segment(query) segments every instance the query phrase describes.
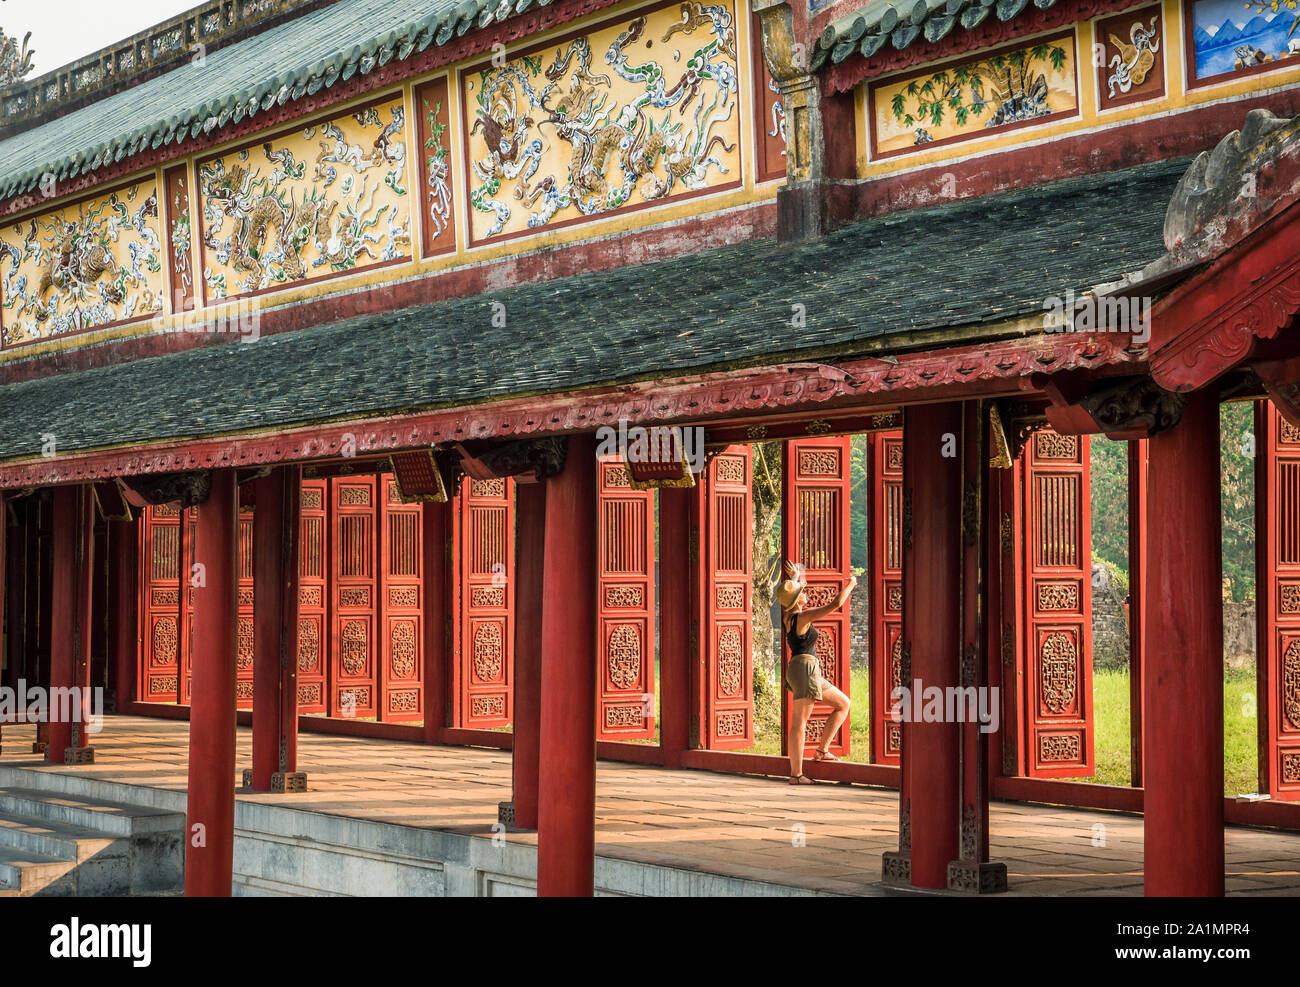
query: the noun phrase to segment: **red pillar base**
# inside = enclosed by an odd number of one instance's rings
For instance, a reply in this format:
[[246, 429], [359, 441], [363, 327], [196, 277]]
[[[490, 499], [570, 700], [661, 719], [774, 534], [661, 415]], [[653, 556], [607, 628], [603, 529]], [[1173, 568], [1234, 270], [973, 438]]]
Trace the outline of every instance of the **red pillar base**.
[[254, 786], [252, 769], [242, 769], [242, 787], [245, 791], [255, 793], [275, 793], [282, 794], [307, 792], [307, 774], [303, 772], [272, 772], [268, 787], [258, 788]]
[[95, 752], [93, 747], [69, 747], [64, 749], [64, 758], [63, 763], [66, 765], [72, 765], [89, 764], [94, 763], [94, 756]]
[[1008, 890], [1007, 871], [1005, 863], [989, 862], [978, 863], [971, 861], [959, 860], [948, 863], [947, 886], [950, 891], [972, 894], [983, 894], [1002, 893]]

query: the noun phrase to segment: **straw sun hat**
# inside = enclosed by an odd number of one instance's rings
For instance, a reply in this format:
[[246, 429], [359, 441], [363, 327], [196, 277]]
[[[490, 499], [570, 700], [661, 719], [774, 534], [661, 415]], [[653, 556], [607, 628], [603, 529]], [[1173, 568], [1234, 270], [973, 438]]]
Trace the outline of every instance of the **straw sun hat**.
[[783, 573], [786, 577], [777, 588], [775, 595], [783, 610], [788, 610], [793, 606], [799, 595], [806, 586], [806, 581], [802, 572], [787, 560], [783, 567]]

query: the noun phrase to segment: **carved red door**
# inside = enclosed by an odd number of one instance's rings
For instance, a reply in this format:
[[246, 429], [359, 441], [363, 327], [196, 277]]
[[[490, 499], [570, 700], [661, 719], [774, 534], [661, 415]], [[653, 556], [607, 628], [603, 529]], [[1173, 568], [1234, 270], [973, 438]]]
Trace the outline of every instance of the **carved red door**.
[[236, 704], [238, 709], [251, 709], [253, 702], [254, 629], [253, 620], [253, 558], [252, 545], [253, 517], [251, 508], [241, 508], [238, 525], [237, 550], [237, 657]]
[[1063, 436], [1046, 429], [1034, 433], [1022, 457], [1024, 509], [1026, 632], [1025, 708], [1028, 746], [1025, 755], [1026, 773], [1032, 777], [1080, 777], [1095, 774], [1093, 726], [1089, 445], [1087, 436]]
[[1279, 800], [1300, 801], [1300, 429], [1286, 421], [1271, 402], [1263, 401], [1256, 405], [1257, 458], [1256, 462], [1257, 558], [1260, 571], [1257, 576], [1259, 677], [1258, 711], [1260, 792]]
[[457, 623], [453, 725], [468, 728], [506, 727], [512, 723], [514, 563], [513, 481], [507, 478], [482, 480], [465, 479], [462, 483], [454, 539], [458, 554]]
[[892, 707], [891, 695], [902, 683], [902, 471], [903, 444], [901, 429], [875, 433], [871, 437], [871, 483], [869, 533], [871, 547], [869, 572], [872, 672], [872, 762], [899, 765], [901, 746], [901, 723], [894, 722], [889, 714]]
[[[805, 568], [808, 606], [821, 606], [834, 600], [849, 578], [850, 436], [792, 440], [786, 443], [784, 476], [783, 531], [785, 557]], [[850, 691], [849, 630], [849, 605], [814, 623], [819, 632], [815, 648], [824, 678], [847, 695]], [[809, 754], [819, 742], [831, 707], [817, 703], [805, 730], [805, 745]], [[850, 754], [849, 725], [847, 719], [827, 747], [840, 757]], [[784, 721], [788, 727], [791, 711], [790, 692], [784, 691]], [[783, 670], [790, 657], [788, 646], [783, 649]]]
[[422, 614], [422, 512], [420, 503], [402, 504], [393, 476], [384, 474], [379, 480], [384, 493], [382, 590], [384, 659], [383, 666], [381, 719], [389, 722], [422, 720], [423, 619]]
[[332, 507], [333, 611], [331, 640], [330, 715], [370, 719], [376, 715], [378, 682], [376, 652], [377, 603], [376, 598], [376, 476], [337, 477], [330, 481]]
[[702, 569], [703, 611], [704, 706], [706, 747], [716, 750], [744, 749], [754, 744], [751, 605], [752, 599], [752, 522], [751, 454], [748, 446], [735, 445], [725, 448], [711, 460], [704, 475], [702, 541], [699, 563]]
[[143, 614], [137, 694], [143, 702], [177, 702], [182, 634], [180, 603], [181, 543], [180, 510], [175, 504], [146, 507], [141, 526], [141, 545], [142, 606]]
[[597, 640], [599, 676], [598, 689], [597, 736], [599, 740], [653, 739], [655, 732], [655, 705], [654, 490], [632, 490], [626, 468], [616, 456], [600, 462], [598, 496], [599, 528], [598, 533]]
[[193, 583], [196, 576], [194, 552], [196, 521], [200, 508], [196, 506], [180, 510], [180, 555], [179, 568], [183, 593], [183, 604], [180, 615], [181, 637], [182, 644], [179, 657], [178, 704], [189, 705], [191, 693], [191, 657], [193, 653], [193, 607], [195, 587]]
[[301, 494], [297, 692], [299, 713], [326, 713], [326, 669], [328, 665], [327, 603], [328, 597], [327, 574], [327, 509], [328, 485], [325, 479], [304, 479], [301, 485]]

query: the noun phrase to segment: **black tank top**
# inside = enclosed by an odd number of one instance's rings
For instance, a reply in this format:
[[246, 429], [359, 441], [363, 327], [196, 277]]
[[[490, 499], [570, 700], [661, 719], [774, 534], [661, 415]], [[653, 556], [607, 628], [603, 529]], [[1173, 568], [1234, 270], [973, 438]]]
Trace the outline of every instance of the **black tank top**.
[[786, 636], [792, 655], [806, 654], [815, 655], [815, 645], [819, 633], [815, 626], [810, 625], [804, 634], [799, 636], [796, 632], [798, 619], [796, 615], [791, 621], [786, 630]]

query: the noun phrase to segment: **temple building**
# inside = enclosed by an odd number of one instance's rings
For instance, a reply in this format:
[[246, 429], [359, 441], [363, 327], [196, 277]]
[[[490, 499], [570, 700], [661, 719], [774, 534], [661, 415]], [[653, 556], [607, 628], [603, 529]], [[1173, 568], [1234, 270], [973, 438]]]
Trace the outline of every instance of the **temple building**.
[[[113, 736], [157, 725], [188, 774], [149, 805], [184, 812], [183, 885], [189, 895], [280, 892], [247, 833], [329, 785], [307, 742], [364, 740], [436, 760], [435, 785], [490, 749], [511, 762], [491, 812], [451, 820], [489, 837], [534, 833], [512, 887], [549, 896], [627, 890], [599, 869], [597, 765], [647, 765], [646, 791], [671, 773], [762, 786], [788, 799], [789, 745], [804, 745], [806, 774], [888, 802], [898, 838], [860, 864], [876, 888], [1014, 893], [990, 805], [1042, 803], [1133, 817], [1145, 836], [1133, 893], [1215, 897], [1226, 893], [1225, 827], [1265, 827], [1295, 850], [1300, 821], [1300, 38], [1296, 10], [1247, 0], [213, 0], [42, 76], [7, 35], [0, 78], [0, 686], [49, 691], [45, 713], [0, 712], [0, 819], [0, 888], [36, 893], [19, 867], [51, 864], [20, 839], [43, 790], [88, 799], [114, 779]], [[1226, 792], [1221, 420], [1249, 418], [1255, 610], [1250, 799]], [[1104, 782], [1094, 658], [1093, 462], [1102, 443], [1122, 461], [1128, 659], [1118, 782]], [[817, 660], [854, 709], [838, 728], [823, 703], [794, 738], [772, 590], [784, 558], [800, 566], [814, 607], [861, 577], [851, 604], [817, 621]], [[489, 894], [485, 868], [443, 893]], [[87, 730], [95, 694], [106, 696], [102, 730]]]

